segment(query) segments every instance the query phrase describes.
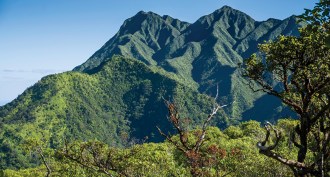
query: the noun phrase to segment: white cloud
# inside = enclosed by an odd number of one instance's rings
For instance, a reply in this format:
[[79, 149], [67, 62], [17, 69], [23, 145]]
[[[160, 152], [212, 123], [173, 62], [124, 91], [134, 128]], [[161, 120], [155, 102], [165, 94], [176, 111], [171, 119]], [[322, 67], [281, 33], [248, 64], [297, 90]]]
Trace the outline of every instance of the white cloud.
[[59, 73], [64, 72], [64, 70], [60, 70], [46, 69], [39, 69], [25, 70], [17, 69], [19, 70], [15, 69], [3, 69], [0, 71], [7, 73], [31, 73], [46, 74]]

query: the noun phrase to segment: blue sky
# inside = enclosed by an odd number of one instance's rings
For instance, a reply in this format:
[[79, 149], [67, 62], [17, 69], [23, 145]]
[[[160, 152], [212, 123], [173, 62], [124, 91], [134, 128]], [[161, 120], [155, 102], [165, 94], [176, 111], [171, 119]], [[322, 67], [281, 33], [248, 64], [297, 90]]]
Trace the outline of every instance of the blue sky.
[[152, 11], [161, 15], [169, 15], [175, 18], [192, 23], [202, 16], [211, 13], [224, 5], [228, 5], [246, 13], [256, 20], [265, 20], [269, 18], [274, 18], [283, 19], [293, 14], [302, 14], [304, 8], [312, 8], [317, 1], [315, 0], [265, 0], [55, 0], [0, 0], [0, 105], [1, 105], [14, 99], [28, 87], [32, 85], [46, 75], [70, 70], [85, 61], [98, 49], [117, 32], [124, 20], [134, 15], [141, 10], [148, 11]]

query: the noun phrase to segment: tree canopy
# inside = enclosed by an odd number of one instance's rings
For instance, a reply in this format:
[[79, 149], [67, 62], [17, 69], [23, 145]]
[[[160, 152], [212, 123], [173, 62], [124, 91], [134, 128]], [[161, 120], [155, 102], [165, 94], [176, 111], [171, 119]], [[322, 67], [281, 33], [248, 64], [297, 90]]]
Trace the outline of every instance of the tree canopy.
[[[262, 91], [275, 96], [297, 113], [300, 122], [292, 133], [290, 139], [297, 149], [299, 149], [296, 160], [285, 159], [282, 154], [278, 154], [273, 150], [277, 145], [278, 141], [281, 137], [281, 133], [274, 128], [270, 123], [266, 124], [267, 135], [265, 141], [259, 143], [258, 145], [260, 152], [287, 165], [292, 169], [296, 176], [302, 176], [310, 174], [320, 176], [330, 171], [329, 164], [330, 149], [329, 145], [330, 137], [330, 127], [329, 122], [330, 106], [329, 102], [330, 94], [330, 59], [329, 36], [329, 11], [330, 1], [326, 0], [317, 4], [313, 10], [307, 10], [303, 15], [299, 16], [301, 20], [308, 24], [300, 30], [300, 36], [281, 36], [276, 40], [259, 45], [260, 52], [254, 54], [245, 61], [244, 74], [249, 80], [249, 87], [255, 91]], [[266, 145], [272, 130], [275, 135], [275, 144], [266, 147]]]

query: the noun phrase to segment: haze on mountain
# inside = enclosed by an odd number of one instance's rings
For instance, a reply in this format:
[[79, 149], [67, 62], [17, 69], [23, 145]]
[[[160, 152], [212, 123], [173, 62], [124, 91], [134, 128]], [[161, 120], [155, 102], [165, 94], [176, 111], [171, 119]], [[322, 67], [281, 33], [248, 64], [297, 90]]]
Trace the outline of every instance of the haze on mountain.
[[292, 113], [282, 106], [279, 101], [272, 97], [258, 93], [253, 93], [246, 84], [246, 80], [240, 75], [239, 64], [245, 58], [257, 51], [257, 45], [262, 42], [275, 39], [280, 35], [298, 35], [298, 27], [294, 16], [283, 20], [271, 19], [264, 21], [256, 21], [246, 14], [230, 7], [225, 6], [208, 15], [202, 17], [192, 24], [167, 16], [160, 16], [152, 12], [139, 12], [134, 16], [124, 22], [119, 31], [84, 63], [76, 67], [73, 71], [47, 76], [28, 89], [16, 99], [10, 103], [0, 107], [0, 156], [0, 166], [17, 168], [30, 166], [35, 160], [24, 155], [19, 145], [24, 139], [33, 137], [42, 138], [53, 148], [57, 148], [63, 144], [64, 139], [79, 140], [97, 139], [114, 146], [121, 146], [126, 145], [125, 137], [131, 140], [140, 140], [147, 136], [149, 141], [157, 142], [163, 140], [156, 129], [157, 125], [163, 127], [164, 131], [172, 131], [166, 119], [167, 111], [162, 99], [169, 99], [174, 101], [180, 106], [180, 110], [194, 126], [207, 116], [212, 106], [213, 99], [209, 96], [215, 96], [218, 85], [219, 89], [219, 103], [228, 105], [216, 118], [213, 124], [222, 127], [244, 120], [254, 119], [259, 121], [270, 120]]

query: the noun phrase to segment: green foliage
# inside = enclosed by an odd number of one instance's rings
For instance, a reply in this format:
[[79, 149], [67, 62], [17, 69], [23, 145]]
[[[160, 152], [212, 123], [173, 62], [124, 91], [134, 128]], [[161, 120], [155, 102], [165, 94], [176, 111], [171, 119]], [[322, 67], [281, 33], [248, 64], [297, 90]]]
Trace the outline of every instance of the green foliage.
[[233, 139], [242, 138], [243, 136], [243, 132], [239, 127], [235, 126], [230, 126], [224, 130], [224, 132], [229, 138]]
[[[129, 176], [190, 176], [189, 167], [182, 152], [177, 150], [172, 144], [167, 142], [159, 143], [146, 143], [139, 145], [135, 145], [129, 148], [115, 148], [98, 141], [90, 141], [88, 142], [72, 142], [63, 147], [58, 151], [56, 156], [48, 157], [52, 172], [51, 176], [108, 176], [102, 171], [105, 170], [114, 176], [124, 175]], [[281, 177], [288, 176], [292, 176], [290, 169], [274, 160], [270, 160], [266, 157], [259, 153], [255, 145], [257, 141], [263, 138], [265, 134], [261, 132], [258, 134], [249, 133], [243, 134], [239, 137], [230, 138], [227, 134], [233, 130], [244, 132], [250, 132], [250, 128], [254, 127], [261, 130], [258, 122], [250, 121], [237, 126], [232, 126], [222, 132], [217, 127], [209, 127], [207, 131], [205, 144], [203, 145], [201, 150], [205, 167], [201, 171], [208, 176], [221, 176], [225, 175], [233, 177], [246, 176], [276, 176]], [[4, 176], [44, 176], [46, 173], [46, 169], [43, 165], [33, 168], [23, 169], [16, 171], [7, 169], [3, 171]], [[277, 126], [283, 127], [282, 132], [285, 134], [290, 133], [290, 127], [298, 121], [286, 119], [287, 120], [280, 120]], [[277, 150], [288, 154], [296, 149], [289, 146], [289, 139], [283, 139]], [[193, 145], [200, 130], [193, 130], [188, 132], [188, 139]], [[178, 141], [178, 137], [176, 134], [173, 139]], [[103, 166], [109, 161], [110, 166]], [[105, 168], [98, 168], [101, 166]]]
[[[129, 59], [117, 56], [99, 68], [94, 74], [87, 74], [75, 72], [68, 72], [45, 77], [34, 86], [27, 89], [24, 93], [11, 103], [0, 108], [1, 121], [0, 144], [1, 168], [23, 168], [41, 163], [25, 154], [22, 148], [23, 143], [30, 139], [45, 143], [45, 147], [56, 148], [62, 146], [64, 141], [81, 140], [98, 140], [113, 146], [127, 146], [148, 136], [150, 141], [157, 142], [162, 140], [155, 127], [160, 124], [167, 126], [168, 122], [164, 119], [166, 112], [162, 97], [177, 100], [186, 100], [178, 103], [182, 104], [181, 110], [188, 117], [193, 117], [192, 124], [198, 123], [208, 110], [212, 100], [192, 89], [181, 84], [177, 80], [169, 78], [162, 72], [158, 73], [158, 69], [151, 69], [146, 65], [134, 59]], [[218, 126], [223, 121], [218, 114], [217, 120]], [[172, 131], [168, 127], [165, 131]]]
[[[268, 123], [266, 127], [267, 135], [264, 141], [257, 144], [261, 153], [282, 163], [290, 167], [296, 176], [306, 176], [310, 175], [319, 176], [323, 176], [330, 172], [330, 167], [326, 164], [329, 160], [329, 146], [330, 136], [329, 118], [330, 116], [330, 74], [329, 21], [329, 9], [330, 1], [327, 0], [317, 3], [313, 10], [307, 10], [300, 18], [308, 24], [305, 27], [300, 29], [300, 36], [280, 36], [277, 40], [259, 45], [260, 53], [253, 55], [245, 61], [244, 75], [250, 80], [249, 84], [253, 91], [261, 91], [277, 97], [285, 104], [297, 113], [300, 121], [289, 124], [285, 120], [280, 123], [292, 131], [286, 135], [298, 150], [296, 152], [296, 158], [289, 157], [285, 157], [283, 152], [278, 153], [275, 147], [281, 145], [280, 140], [281, 136], [278, 130]], [[275, 133], [276, 137], [272, 145], [266, 146], [271, 130]]]
[[325, 37], [325, 43], [327, 47], [330, 47], [330, 9], [330, 1], [328, 0], [322, 0], [312, 9], [306, 9], [304, 14], [303, 14], [298, 17], [302, 19], [300, 20], [303, 21], [307, 23], [307, 27], [306, 28], [307, 30], [316, 32], [316, 31], [327, 34]]

